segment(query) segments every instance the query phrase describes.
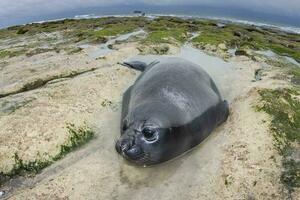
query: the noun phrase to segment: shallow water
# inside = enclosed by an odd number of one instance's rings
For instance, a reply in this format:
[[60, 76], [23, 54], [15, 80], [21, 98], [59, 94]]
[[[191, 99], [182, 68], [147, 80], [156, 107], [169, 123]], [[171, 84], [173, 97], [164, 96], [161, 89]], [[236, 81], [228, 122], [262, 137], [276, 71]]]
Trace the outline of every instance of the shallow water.
[[[101, 56], [105, 56], [107, 54], [111, 52], [115, 51], [117, 50], [111, 49], [110, 50], [109, 45], [111, 45], [115, 44], [116, 41], [125, 41], [129, 39], [130, 37], [145, 33], [145, 31], [144, 30], [140, 30], [138, 31], [137, 31], [121, 35], [115, 38], [108, 40], [105, 44], [101, 44], [97, 46], [95, 50], [88, 53], [88, 56], [93, 59], [95, 59]], [[85, 45], [80, 45], [79, 47], [83, 48], [87, 48], [91, 46], [87, 44], [83, 44]]]
[[263, 55], [267, 57], [275, 57], [278, 55], [273, 52], [274, 51], [268, 50], [259, 50], [261, 51], [256, 51], [254, 52], [260, 55]]
[[228, 48], [228, 53], [233, 56], [235, 56], [236, 50], [237, 52], [237, 47], [229, 49]]
[[221, 93], [222, 97], [230, 102], [237, 96], [232, 89], [236, 74], [236, 71], [233, 70], [233, 63], [227, 62], [217, 57], [211, 56], [207, 54], [202, 51], [195, 48], [188, 44], [182, 46], [179, 54], [172, 56], [168, 56], [146, 55], [140, 55], [132, 57], [127, 59], [127, 61], [136, 60], [142, 61], [149, 64], [151, 62], [162, 57], [180, 57], [187, 60], [192, 62], [200, 66], [210, 75], [215, 82], [219, 89]]
[[[111, 169], [109, 182], [103, 179], [100, 187], [106, 188], [105, 191], [100, 195], [104, 199], [110, 199], [113, 193], [115, 199], [172, 199], [176, 200], [189, 199], [197, 199], [198, 194], [209, 194], [217, 189], [210, 187], [221, 174], [222, 151], [222, 147], [226, 140], [226, 135], [221, 126], [203, 142], [191, 151], [169, 162], [151, 167], [142, 168], [130, 165], [122, 157], [111, 151], [114, 147], [112, 143], [111, 135], [106, 135], [102, 137], [103, 142], [107, 151], [101, 150], [101, 156], [99, 156], [103, 164], [108, 166]], [[116, 133], [115, 138], [119, 137], [119, 127], [112, 128], [109, 122], [107, 126], [107, 131]], [[118, 119], [120, 117], [115, 114], [112, 118]], [[104, 173], [100, 176], [105, 177]]]
[[290, 57], [284, 56], [288, 62], [289, 61], [291, 63], [292, 63], [298, 66], [299, 67], [300, 67], [300, 63], [298, 62], [294, 59]]
[[[260, 51], [255, 51], [255, 53], [262, 55], [263, 55], [270, 58], [274, 58], [278, 57], [278, 55], [272, 51], [270, 50], [262, 50]], [[286, 56], [281, 56], [284, 58], [289, 62], [298, 66], [299, 67], [300, 67], [300, 63], [298, 62], [294, 59], [290, 57]]]

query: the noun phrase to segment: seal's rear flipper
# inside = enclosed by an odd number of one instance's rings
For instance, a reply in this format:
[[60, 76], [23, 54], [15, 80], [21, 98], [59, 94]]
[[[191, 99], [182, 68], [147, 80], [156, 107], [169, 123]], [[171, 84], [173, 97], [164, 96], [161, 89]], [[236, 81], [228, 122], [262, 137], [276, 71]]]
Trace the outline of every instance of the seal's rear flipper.
[[146, 63], [139, 61], [129, 61], [131, 62], [126, 62], [120, 63], [121, 65], [135, 69], [140, 71], [144, 71], [148, 65]]

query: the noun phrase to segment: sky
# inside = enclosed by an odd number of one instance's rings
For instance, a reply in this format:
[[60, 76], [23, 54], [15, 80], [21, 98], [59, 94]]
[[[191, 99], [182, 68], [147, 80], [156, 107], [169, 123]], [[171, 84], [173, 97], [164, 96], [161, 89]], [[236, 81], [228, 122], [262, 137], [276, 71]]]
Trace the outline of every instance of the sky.
[[23, 22], [29, 22], [35, 19], [52, 18], [56, 16], [63, 16], [62, 13], [74, 13], [79, 12], [81, 15], [80, 10], [87, 10], [92, 8], [115, 7], [123, 8], [121, 6], [160, 6], [164, 7], [173, 6], [205, 6], [228, 9], [229, 8], [238, 8], [252, 12], [265, 13], [263, 14], [274, 15], [289, 19], [300, 19], [300, 0], [183, 0], [156, 0], [158, 1], [150, 0], [0, 0], [0, 26], [10, 25]]

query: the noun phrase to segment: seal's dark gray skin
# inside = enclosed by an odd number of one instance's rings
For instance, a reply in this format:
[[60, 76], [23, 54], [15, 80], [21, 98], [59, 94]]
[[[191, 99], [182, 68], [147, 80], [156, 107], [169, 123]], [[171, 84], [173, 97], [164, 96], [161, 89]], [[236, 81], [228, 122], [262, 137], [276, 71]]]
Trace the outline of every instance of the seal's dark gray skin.
[[148, 65], [138, 61], [123, 63], [123, 65], [142, 71], [141, 75], [137, 79], [134, 84], [127, 89], [123, 96], [121, 123], [121, 136], [116, 143], [116, 149], [125, 159], [138, 165], [148, 166], [164, 162], [184, 153], [202, 142], [215, 128], [226, 120], [229, 114], [228, 103], [223, 101], [215, 84], [208, 74], [199, 66], [183, 59], [177, 58], [163, 58]]

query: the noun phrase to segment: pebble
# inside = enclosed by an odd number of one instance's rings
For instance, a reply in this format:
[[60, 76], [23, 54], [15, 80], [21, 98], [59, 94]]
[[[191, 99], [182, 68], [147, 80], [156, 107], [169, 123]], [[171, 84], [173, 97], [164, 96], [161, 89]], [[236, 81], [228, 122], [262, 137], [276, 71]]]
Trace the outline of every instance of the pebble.
[[3, 197], [4, 197], [5, 193], [6, 195], [5, 191], [0, 191], [0, 198]]

